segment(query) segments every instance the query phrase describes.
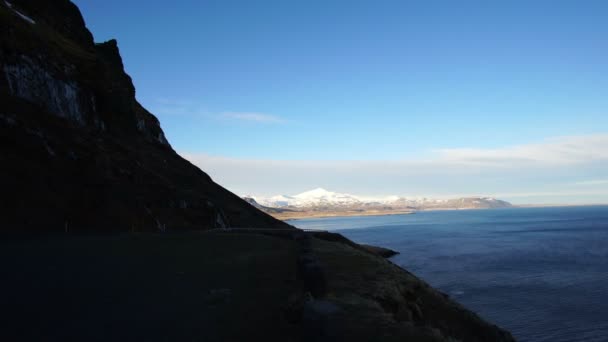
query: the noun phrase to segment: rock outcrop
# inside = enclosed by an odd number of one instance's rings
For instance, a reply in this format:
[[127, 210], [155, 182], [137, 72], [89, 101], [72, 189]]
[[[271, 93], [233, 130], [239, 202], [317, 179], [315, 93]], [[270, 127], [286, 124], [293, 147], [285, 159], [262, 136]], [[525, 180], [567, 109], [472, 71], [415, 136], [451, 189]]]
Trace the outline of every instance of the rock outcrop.
[[291, 227], [258, 210], [212, 181], [209, 176], [178, 155], [170, 146], [157, 119], [136, 101], [134, 84], [125, 72], [116, 40], [95, 44], [77, 7], [68, 0], [14, 0], [10, 2], [0, 2], [0, 139], [0, 213], [2, 220], [0, 231], [28, 232], [33, 231], [154, 231], [204, 229], [223, 227]]

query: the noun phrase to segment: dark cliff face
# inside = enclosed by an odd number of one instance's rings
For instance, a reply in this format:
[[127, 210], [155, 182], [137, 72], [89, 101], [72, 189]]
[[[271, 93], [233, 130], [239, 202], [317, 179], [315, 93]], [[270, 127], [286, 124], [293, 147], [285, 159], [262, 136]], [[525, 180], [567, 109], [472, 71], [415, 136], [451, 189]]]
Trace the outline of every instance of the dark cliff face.
[[0, 214], [2, 218], [1, 231], [143, 231], [201, 229], [227, 226], [238, 227], [291, 227], [257, 210], [238, 197], [213, 182], [208, 175], [175, 153], [167, 141], [157, 119], [137, 102], [131, 78], [125, 73], [116, 40], [95, 44], [77, 7], [68, 0], [14, 0], [0, 3], [0, 164]]

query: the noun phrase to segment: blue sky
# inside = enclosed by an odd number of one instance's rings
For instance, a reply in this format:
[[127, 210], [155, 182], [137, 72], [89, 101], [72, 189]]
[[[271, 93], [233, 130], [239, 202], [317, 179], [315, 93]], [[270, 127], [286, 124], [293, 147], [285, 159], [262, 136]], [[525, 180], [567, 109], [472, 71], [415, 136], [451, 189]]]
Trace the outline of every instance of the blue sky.
[[78, 5], [97, 41], [117, 38], [128, 74], [134, 78], [138, 100], [158, 117], [175, 150], [192, 160], [221, 184], [240, 194], [292, 194], [320, 186], [336, 191], [367, 195], [403, 195], [448, 196], [476, 194], [497, 195], [518, 203], [608, 203], [608, 122], [608, 20], [608, 3], [604, 1], [182, 1], [165, 2], [77, 0]]

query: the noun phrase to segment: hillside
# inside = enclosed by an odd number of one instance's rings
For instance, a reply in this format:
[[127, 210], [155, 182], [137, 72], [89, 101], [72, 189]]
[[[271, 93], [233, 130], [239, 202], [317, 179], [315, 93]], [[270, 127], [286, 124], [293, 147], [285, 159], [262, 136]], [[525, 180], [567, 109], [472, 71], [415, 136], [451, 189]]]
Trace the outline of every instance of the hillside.
[[263, 227], [290, 227], [256, 209], [215, 183], [208, 175], [178, 155], [167, 140], [157, 118], [137, 102], [131, 78], [125, 73], [116, 40], [95, 44], [77, 7], [68, 0], [19, 0], [0, 3], [0, 116], [0, 199], [1, 231], [168, 231], [232, 226]]
[[9, 314], [0, 324], [0, 340], [7, 341], [278, 341], [381, 341], [486, 342], [514, 341], [509, 333], [484, 321], [423, 281], [388, 261], [336, 234], [306, 234], [273, 230], [276, 234], [253, 234], [245, 232], [216, 230], [212, 232], [168, 234], [128, 234], [53, 236], [38, 239], [0, 240], [0, 266], [4, 271], [3, 291], [10, 294], [3, 302], [3, 310]]

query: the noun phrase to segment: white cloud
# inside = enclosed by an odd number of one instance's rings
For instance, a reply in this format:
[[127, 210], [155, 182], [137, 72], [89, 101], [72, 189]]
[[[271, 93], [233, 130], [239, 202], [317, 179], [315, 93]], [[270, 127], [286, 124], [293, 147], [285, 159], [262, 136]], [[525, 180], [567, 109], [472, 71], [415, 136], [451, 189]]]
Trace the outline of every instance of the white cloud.
[[[482, 195], [515, 200], [520, 203], [570, 203], [586, 201], [594, 203], [608, 202], [608, 193], [600, 188], [572, 190], [572, 184], [585, 185], [595, 185], [606, 184], [604, 180], [597, 179], [597, 175], [608, 169], [608, 134], [555, 138], [539, 143], [494, 149], [444, 149], [429, 152], [425, 159], [409, 160], [326, 161], [304, 160], [275, 160], [230, 158], [196, 153], [181, 153], [185, 157], [205, 171], [219, 183], [237, 193], [265, 196], [280, 194], [295, 194], [321, 186], [333, 191], [371, 196], [400, 195], [405, 196], [454, 197], [461, 195]], [[574, 201], [572, 196], [576, 196], [578, 200]]]
[[218, 112], [211, 111], [196, 103], [188, 100], [168, 98], [158, 98], [154, 100], [150, 109], [152, 113], [163, 115], [195, 117], [202, 117], [214, 120], [228, 120], [263, 123], [284, 123], [288, 121], [280, 116], [255, 112], [234, 112], [232, 111]]
[[239, 120], [244, 121], [258, 122], [265, 123], [282, 123], [286, 121], [282, 118], [274, 115], [260, 113], [248, 112], [225, 112], [220, 115], [223, 118]]
[[596, 195], [608, 195], [606, 192], [600, 189], [594, 189], [596, 190], [576, 191], [557, 191], [535, 192], [523, 192], [519, 193], [517, 192], [513, 193], [509, 192], [499, 193], [493, 194], [494, 197], [509, 198], [523, 198], [546, 197], [574, 197]]
[[523, 164], [570, 164], [604, 160], [608, 160], [608, 134], [596, 134], [596, 135], [562, 137], [551, 139], [541, 143], [514, 146], [495, 149], [459, 148], [442, 149], [437, 151], [442, 159], [449, 162], [460, 163], [481, 164], [510, 166], [514, 165], [519, 166]]
[[574, 185], [585, 186], [591, 186], [604, 185], [608, 185], [608, 179], [603, 179], [601, 180], [591, 180], [575, 182]]
[[148, 105], [151, 112], [157, 115], [176, 116], [192, 117], [208, 115], [208, 111], [199, 105], [195, 103], [188, 100], [183, 99], [167, 98], [158, 98]]

